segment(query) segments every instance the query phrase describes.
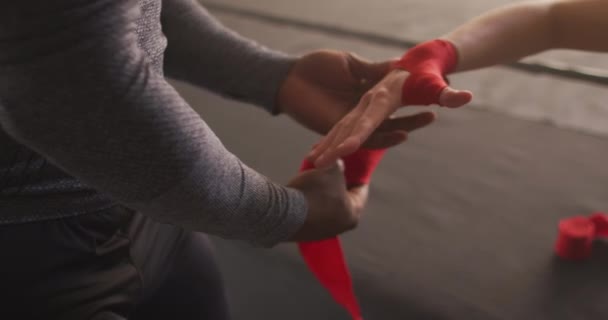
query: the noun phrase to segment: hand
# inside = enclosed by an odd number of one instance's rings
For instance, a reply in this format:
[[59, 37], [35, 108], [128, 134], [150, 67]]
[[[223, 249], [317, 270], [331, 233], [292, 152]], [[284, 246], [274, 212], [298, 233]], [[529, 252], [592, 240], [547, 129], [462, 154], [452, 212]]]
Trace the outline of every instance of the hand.
[[[339, 158], [354, 152], [362, 146], [374, 132], [382, 132], [396, 128], [390, 123], [391, 116], [402, 104], [402, 86], [410, 74], [405, 70], [394, 70], [389, 73], [377, 84], [363, 95], [356, 107], [340, 120], [322, 140], [316, 145], [307, 158], [314, 163], [316, 167], [321, 168], [330, 164]], [[448, 107], [459, 107], [469, 102], [472, 98], [472, 94], [468, 91], [460, 91], [447, 86], [441, 93], [439, 99], [439, 104]]]
[[[292, 68], [281, 88], [278, 97], [279, 111], [288, 115], [304, 126], [321, 134], [325, 134], [357, 105], [362, 95], [373, 87], [389, 72], [392, 61], [373, 63], [363, 60], [349, 53], [334, 51], [317, 51], [306, 55], [299, 59]], [[388, 148], [399, 144], [406, 140], [409, 132], [427, 126], [435, 120], [435, 114], [431, 112], [423, 112], [415, 115], [381, 120], [382, 126], [370, 132], [362, 143], [366, 148]]]
[[290, 241], [311, 241], [327, 239], [353, 229], [357, 226], [368, 197], [368, 186], [364, 185], [347, 189], [344, 177], [344, 164], [339, 161], [326, 168], [309, 170], [299, 174], [287, 185], [303, 192], [308, 202], [308, 215], [304, 224], [296, 234], [292, 237]]

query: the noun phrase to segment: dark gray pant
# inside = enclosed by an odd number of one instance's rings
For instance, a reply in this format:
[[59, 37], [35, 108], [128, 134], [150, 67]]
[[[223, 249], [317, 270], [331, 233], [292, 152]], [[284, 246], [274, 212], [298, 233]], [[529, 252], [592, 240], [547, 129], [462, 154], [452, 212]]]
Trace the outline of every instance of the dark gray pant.
[[120, 207], [117, 207], [97, 213], [63, 219], [18, 225], [0, 226], [0, 319], [156, 319], [201, 319], [224, 320], [229, 318], [221, 276], [214, 259], [208, 238], [200, 233], [187, 232], [179, 228], [155, 222], [142, 215]]

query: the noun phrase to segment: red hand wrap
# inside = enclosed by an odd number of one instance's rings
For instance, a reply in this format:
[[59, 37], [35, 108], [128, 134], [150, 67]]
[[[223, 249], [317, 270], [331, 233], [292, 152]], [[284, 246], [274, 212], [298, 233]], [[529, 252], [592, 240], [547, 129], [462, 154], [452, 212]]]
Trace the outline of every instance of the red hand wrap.
[[608, 237], [608, 215], [600, 213], [596, 213], [588, 217], [578, 216], [561, 220], [559, 224], [559, 232], [555, 247], [556, 254], [563, 259], [570, 260], [583, 260], [589, 258], [592, 252], [593, 241], [602, 237]]
[[[335, 237], [326, 240], [311, 242], [303, 242], [299, 243], [299, 249], [302, 256], [309, 268], [334, 299], [348, 311], [354, 320], [362, 320], [361, 310], [356, 298], [354, 291], [351, 277], [348, 269], [339, 238]], [[343, 159], [345, 167], [345, 177], [347, 185], [351, 186], [369, 183], [373, 172], [384, 154], [385, 150], [371, 150], [361, 149], [349, 156]], [[302, 164], [300, 171], [313, 169], [314, 165], [306, 159]]]
[[[352, 154], [343, 158], [345, 169], [344, 173], [346, 182], [348, 186], [367, 184], [371, 181], [371, 177], [374, 170], [379, 163], [386, 150], [384, 149], [360, 149]], [[300, 169], [302, 171], [308, 170], [314, 168], [314, 164], [307, 160], [304, 160]]]
[[437, 39], [420, 44], [407, 51], [401, 59], [394, 64], [394, 68], [403, 69], [411, 73], [404, 83], [402, 91], [402, 102], [405, 106], [410, 105], [424, 105], [439, 104], [439, 98], [441, 93], [448, 85], [445, 75], [453, 70], [457, 63], [457, 51], [453, 44], [447, 41]]

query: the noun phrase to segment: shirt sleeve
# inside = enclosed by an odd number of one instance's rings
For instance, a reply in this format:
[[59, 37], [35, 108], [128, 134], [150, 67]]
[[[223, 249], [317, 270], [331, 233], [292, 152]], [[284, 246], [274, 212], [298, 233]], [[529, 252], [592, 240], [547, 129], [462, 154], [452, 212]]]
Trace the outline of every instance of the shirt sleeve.
[[288, 238], [303, 224], [307, 213], [307, 202], [299, 191], [278, 185], [248, 167], [226, 149], [202, 119], [158, 72], [154, 72], [137, 43], [134, 23], [141, 13], [135, 0], [34, 0], [30, 1], [5, 1], [0, 4], [0, 126], [16, 140], [39, 153], [62, 169], [128, 206], [161, 221], [227, 238], [245, 240], [261, 246], [271, 246]]
[[226, 27], [213, 17], [196, 0], [163, 0], [162, 17], [163, 31], [169, 41], [165, 59], [165, 70], [168, 76], [197, 85], [226, 96], [261, 106], [271, 113], [276, 114], [276, 97], [280, 86], [296, 59], [278, 51], [274, 51], [240, 35]]

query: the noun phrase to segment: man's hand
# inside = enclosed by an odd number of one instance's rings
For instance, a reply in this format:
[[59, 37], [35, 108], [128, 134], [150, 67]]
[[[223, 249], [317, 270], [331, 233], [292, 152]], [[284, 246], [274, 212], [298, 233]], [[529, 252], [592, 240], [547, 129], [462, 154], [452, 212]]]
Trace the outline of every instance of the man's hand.
[[[392, 61], [373, 63], [363, 60], [349, 53], [336, 51], [317, 51], [304, 56], [297, 61], [284, 82], [278, 96], [279, 111], [288, 115], [306, 127], [322, 134], [328, 133], [341, 119], [358, 105], [361, 98], [366, 92], [374, 87], [389, 72]], [[367, 133], [365, 141], [360, 142], [363, 146], [370, 149], [391, 147], [399, 144], [406, 140], [409, 132], [427, 126], [435, 120], [435, 114], [431, 112], [423, 112], [415, 115], [381, 120], [381, 125]]]
[[287, 186], [300, 190], [305, 196], [308, 202], [308, 215], [304, 224], [300, 229], [290, 240], [295, 241], [313, 241], [326, 239], [338, 235], [355, 228], [359, 221], [368, 197], [368, 186], [364, 185], [347, 189], [344, 177], [344, 164], [339, 161], [324, 169], [314, 169], [300, 173]]
[[[428, 125], [433, 119], [422, 118], [425, 114], [420, 114], [411, 118], [402, 118], [398, 120], [390, 117], [394, 112], [403, 105], [402, 100], [404, 82], [411, 76], [407, 71], [397, 69], [390, 72], [372, 88], [364, 94], [354, 109], [341, 119], [321, 141], [316, 145], [308, 156], [309, 160], [314, 163], [316, 167], [322, 168], [334, 162], [341, 157], [348, 155], [356, 151], [375, 135], [401, 130], [413, 130]], [[448, 107], [459, 107], [469, 102], [473, 96], [470, 92], [457, 90], [447, 86], [439, 95], [439, 104]], [[396, 125], [397, 121], [401, 124]]]

